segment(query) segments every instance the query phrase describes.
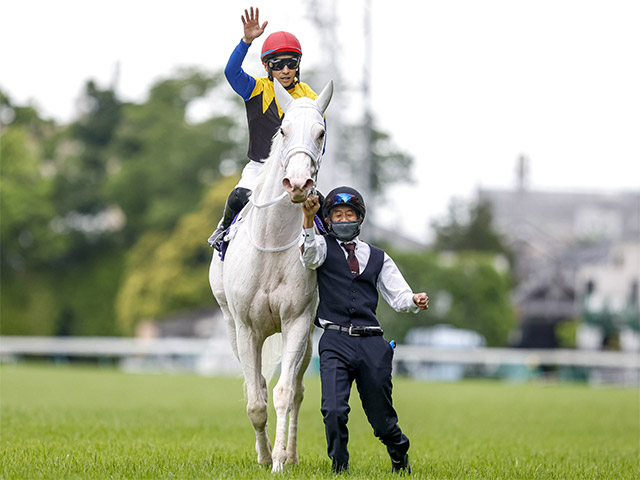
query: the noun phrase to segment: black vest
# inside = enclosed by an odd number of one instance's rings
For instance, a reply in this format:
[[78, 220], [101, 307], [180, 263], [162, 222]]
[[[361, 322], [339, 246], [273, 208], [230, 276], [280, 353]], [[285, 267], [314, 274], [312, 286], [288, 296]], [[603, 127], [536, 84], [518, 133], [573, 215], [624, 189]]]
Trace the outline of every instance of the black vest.
[[379, 326], [376, 314], [378, 300], [377, 281], [384, 262], [384, 253], [381, 249], [370, 245], [371, 252], [369, 260], [365, 269], [358, 277], [353, 278], [349, 269], [343, 247], [332, 237], [326, 234], [327, 254], [325, 261], [317, 270], [317, 275], [320, 301], [317, 314], [319, 318], [344, 326]]

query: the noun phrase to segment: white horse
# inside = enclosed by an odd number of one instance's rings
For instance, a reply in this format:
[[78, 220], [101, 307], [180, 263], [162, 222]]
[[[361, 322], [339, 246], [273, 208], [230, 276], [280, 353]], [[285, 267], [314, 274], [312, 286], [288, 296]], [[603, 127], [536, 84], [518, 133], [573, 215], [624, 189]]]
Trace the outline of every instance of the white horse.
[[[314, 188], [321, 160], [325, 133], [323, 114], [329, 103], [333, 92], [333, 82], [329, 83], [314, 101], [306, 97], [295, 99], [275, 80], [276, 100], [285, 114], [281, 127], [274, 137], [270, 154], [248, 204], [241, 213], [241, 220], [234, 225], [235, 231], [223, 261], [214, 253], [209, 274], [212, 291], [224, 315], [233, 349], [242, 366], [246, 386], [247, 412], [255, 430], [258, 464], [272, 464], [272, 472], [282, 472], [284, 463], [297, 463], [297, 431], [299, 410], [303, 397], [303, 376], [311, 357], [311, 340], [313, 320], [318, 304], [316, 273], [304, 268], [299, 259], [298, 241], [300, 237], [303, 217], [300, 205]], [[272, 451], [267, 429], [267, 383], [262, 372], [262, 352], [265, 339], [279, 331], [282, 335], [281, 374], [272, 394], [277, 418], [275, 438]]]

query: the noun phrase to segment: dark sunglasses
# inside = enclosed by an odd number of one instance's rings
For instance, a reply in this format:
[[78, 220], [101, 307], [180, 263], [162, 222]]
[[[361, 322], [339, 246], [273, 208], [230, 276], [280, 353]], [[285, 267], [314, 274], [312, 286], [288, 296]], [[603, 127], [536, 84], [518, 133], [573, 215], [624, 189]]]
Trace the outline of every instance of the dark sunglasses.
[[277, 71], [284, 70], [285, 66], [292, 70], [298, 68], [300, 61], [299, 57], [292, 57], [290, 58], [279, 58], [273, 59], [268, 61], [268, 65], [271, 70]]

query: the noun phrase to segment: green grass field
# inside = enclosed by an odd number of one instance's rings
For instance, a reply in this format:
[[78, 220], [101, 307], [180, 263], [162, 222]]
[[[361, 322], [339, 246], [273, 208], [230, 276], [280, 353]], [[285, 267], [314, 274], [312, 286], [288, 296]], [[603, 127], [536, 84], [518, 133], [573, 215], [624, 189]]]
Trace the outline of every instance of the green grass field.
[[[97, 479], [198, 479], [202, 478], [241, 479], [272, 478], [270, 470], [258, 466], [255, 460], [253, 431], [245, 412], [241, 378], [209, 378], [187, 375], [137, 375], [101, 368], [6, 365], [0, 367], [1, 432], [0, 475], [3, 479], [49, 479], [68, 478]], [[640, 478], [640, 395], [636, 389], [596, 388], [580, 385], [507, 384], [489, 381], [468, 381], [452, 384], [417, 383], [403, 378], [394, 380], [394, 397], [402, 428], [412, 441], [410, 453], [415, 478], [454, 479], [569, 479]], [[300, 424], [299, 449], [300, 465], [287, 467], [278, 478], [336, 478], [330, 471], [320, 410], [319, 379], [308, 377]], [[361, 409], [354, 389], [350, 422], [351, 479], [394, 479], [384, 447], [375, 439]]]

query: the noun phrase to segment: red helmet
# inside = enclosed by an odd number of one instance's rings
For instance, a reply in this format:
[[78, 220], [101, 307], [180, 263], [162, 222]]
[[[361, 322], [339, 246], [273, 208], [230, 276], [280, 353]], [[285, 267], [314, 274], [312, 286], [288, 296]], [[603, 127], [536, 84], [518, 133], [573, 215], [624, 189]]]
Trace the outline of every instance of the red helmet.
[[302, 52], [300, 44], [297, 38], [293, 34], [282, 31], [275, 32], [268, 36], [264, 43], [262, 48], [261, 59], [264, 64], [271, 56], [288, 54], [296, 56], [301, 56]]

